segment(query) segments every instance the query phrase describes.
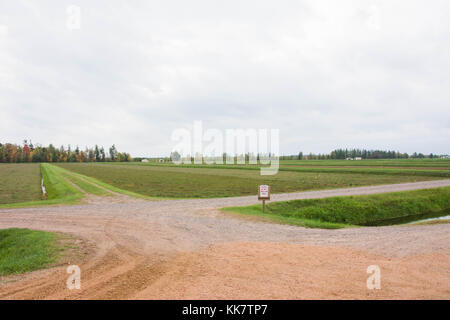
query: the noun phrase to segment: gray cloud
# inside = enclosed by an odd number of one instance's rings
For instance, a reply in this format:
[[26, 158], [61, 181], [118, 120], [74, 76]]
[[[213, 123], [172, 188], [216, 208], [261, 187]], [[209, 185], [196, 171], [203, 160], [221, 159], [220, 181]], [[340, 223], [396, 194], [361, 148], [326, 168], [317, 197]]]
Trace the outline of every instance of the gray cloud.
[[[391, 149], [409, 152], [449, 153], [450, 127], [449, 89], [450, 55], [450, 6], [447, 1], [324, 1], [210, 1], [138, 1], [126, 3], [117, 1], [38, 1], [5, 1], [0, 4], [0, 141], [20, 142], [26, 137], [42, 143], [90, 145], [97, 143], [108, 146], [113, 143], [136, 156], [168, 154], [172, 148], [171, 132], [177, 128], [191, 125], [194, 120], [203, 120], [205, 128], [280, 128], [280, 149], [284, 154], [300, 152], [327, 152], [336, 147], [357, 147]], [[72, 4], [82, 7], [81, 30], [68, 30], [66, 8]]]

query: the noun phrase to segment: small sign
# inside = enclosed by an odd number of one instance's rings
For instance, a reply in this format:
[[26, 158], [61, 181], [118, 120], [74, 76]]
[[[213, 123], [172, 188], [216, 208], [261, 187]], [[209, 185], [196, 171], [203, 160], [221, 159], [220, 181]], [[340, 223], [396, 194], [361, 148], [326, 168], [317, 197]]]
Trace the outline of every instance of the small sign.
[[261, 200], [270, 200], [270, 187], [267, 185], [260, 185], [258, 191], [258, 199]]

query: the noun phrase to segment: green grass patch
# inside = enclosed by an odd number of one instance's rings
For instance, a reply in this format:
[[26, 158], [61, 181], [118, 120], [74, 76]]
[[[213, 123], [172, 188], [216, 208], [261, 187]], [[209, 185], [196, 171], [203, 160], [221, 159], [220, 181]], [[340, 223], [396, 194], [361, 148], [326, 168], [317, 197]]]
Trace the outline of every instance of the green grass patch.
[[46, 163], [41, 164], [42, 172], [44, 179], [44, 184], [46, 188], [49, 200], [57, 200], [66, 201], [77, 200], [83, 197], [82, 192], [75, 187], [66, 180], [63, 175], [61, 170], [57, 167]]
[[11, 274], [17, 274], [45, 268], [57, 262], [61, 256], [62, 252], [64, 248], [58, 244], [58, 235], [52, 232], [36, 231], [25, 229], [15, 229], [0, 230], [0, 275], [3, 276]]
[[[272, 176], [261, 176], [258, 167], [250, 167], [193, 166], [185, 166], [124, 163], [64, 163], [56, 165], [69, 170], [96, 179], [97, 185], [101, 182], [119, 189], [149, 197], [168, 198], [207, 198], [255, 195], [259, 184], [269, 184], [273, 193], [278, 193], [374, 185], [433, 180], [443, 178], [439, 176], [417, 175], [415, 170], [409, 170], [412, 172], [398, 174], [402, 169], [380, 169], [384, 170], [392, 170], [397, 172], [385, 172], [378, 174], [369, 174], [365, 171], [376, 170], [371, 168], [339, 168], [335, 169], [325, 168], [295, 168], [281, 171], [277, 174]], [[450, 170], [445, 172], [450, 174]]]
[[250, 205], [252, 206], [238, 207], [230, 207], [222, 208], [222, 210], [231, 214], [239, 214], [245, 216], [252, 217], [259, 221], [274, 222], [276, 223], [292, 225], [310, 228], [337, 229], [351, 226], [345, 224], [339, 223], [332, 223], [324, 221], [297, 217], [296, 216], [280, 215], [267, 210], [267, 204], [266, 207], [266, 211], [263, 215], [261, 205]]
[[450, 211], [450, 187], [438, 188], [371, 195], [338, 197], [319, 199], [296, 200], [270, 203], [266, 205], [266, 214], [262, 214], [260, 204], [246, 207], [238, 207], [224, 208], [225, 211], [234, 212], [246, 215], [263, 216], [279, 222], [285, 222], [302, 226], [326, 228], [352, 226], [375, 226], [399, 224], [434, 217], [448, 215]]

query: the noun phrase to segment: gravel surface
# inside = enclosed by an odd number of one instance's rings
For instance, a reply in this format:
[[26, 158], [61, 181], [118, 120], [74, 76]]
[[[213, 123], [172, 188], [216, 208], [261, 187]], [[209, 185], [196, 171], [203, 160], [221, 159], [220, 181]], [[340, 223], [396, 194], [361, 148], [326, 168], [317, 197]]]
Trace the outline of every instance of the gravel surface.
[[[449, 287], [450, 224], [358, 228], [331, 230], [304, 228], [238, 218], [217, 210], [222, 207], [246, 205], [258, 203], [257, 197], [245, 197], [214, 199], [147, 201], [122, 196], [102, 198], [89, 197], [89, 204], [70, 206], [46, 207], [15, 209], [0, 209], [0, 228], [18, 227], [63, 232], [84, 240], [89, 244], [88, 254], [81, 261], [73, 261], [82, 268], [82, 290], [69, 291], [66, 287], [67, 274], [64, 267], [28, 274], [13, 280], [7, 278], [0, 281], [0, 298], [32, 299], [37, 298], [60, 299], [121, 298], [158, 298], [154, 292], [160, 292], [160, 298], [226, 298], [241, 297], [258, 298], [265, 297], [260, 289], [251, 290], [252, 283], [239, 287], [225, 288], [221, 280], [225, 276], [218, 272], [214, 278], [214, 268], [220, 269], [228, 265], [228, 277], [236, 276], [246, 268], [254, 268], [253, 263], [264, 261], [269, 268], [276, 261], [266, 257], [268, 252], [286, 252], [286, 267], [292, 273], [297, 267], [299, 273], [304, 272], [302, 264], [293, 265], [301, 252], [311, 252], [311, 248], [321, 248], [316, 259], [324, 261], [322, 269], [309, 267], [307, 275], [318, 278], [331, 270], [332, 266], [327, 264], [327, 259], [350, 262], [352, 256], [356, 265], [373, 257], [374, 261], [400, 261], [414, 257], [425, 266], [438, 261], [446, 267], [443, 274], [433, 272], [436, 281]], [[271, 195], [274, 201], [389, 192], [446, 186], [450, 186], [450, 179], [423, 182]], [[408, 285], [400, 286], [388, 294], [372, 296], [358, 290], [345, 294], [337, 289], [330, 293], [331, 287], [318, 287], [314, 284], [297, 290], [281, 290], [288, 279], [284, 278], [279, 284], [278, 296], [274, 289], [274, 298], [327, 298], [331, 297], [360, 298], [402, 298], [402, 289], [408, 290]], [[426, 295], [403, 292], [406, 298], [450, 298], [449, 291], [434, 285], [436, 290], [426, 291]], [[210, 263], [200, 282], [193, 283], [190, 275], [203, 265], [195, 263], [196, 259]], [[161, 291], [161, 282], [170, 278], [176, 283], [171, 295]], [[241, 255], [228, 259], [226, 254], [216, 252], [232, 252], [231, 248], [240, 251]], [[419, 288], [432, 288], [434, 281], [420, 280]], [[212, 291], [194, 283], [215, 284]], [[261, 251], [261, 246], [267, 249], [265, 254], [254, 256], [255, 252]], [[344, 250], [341, 255], [331, 254], [337, 250]], [[409, 281], [407, 276], [398, 276], [403, 281]], [[211, 292], [206, 297], [200, 292]], [[187, 290], [195, 286], [198, 290]], [[391, 275], [394, 284], [396, 278]]]

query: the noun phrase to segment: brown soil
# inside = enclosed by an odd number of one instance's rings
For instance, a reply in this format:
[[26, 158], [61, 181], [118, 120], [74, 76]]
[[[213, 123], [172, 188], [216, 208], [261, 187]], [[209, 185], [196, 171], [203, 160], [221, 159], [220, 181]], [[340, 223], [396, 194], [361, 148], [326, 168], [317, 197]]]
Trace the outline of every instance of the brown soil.
[[[166, 266], [166, 273], [153, 284], [135, 296], [135, 298], [154, 299], [438, 299], [450, 299], [450, 275], [448, 267], [450, 266], [450, 251], [428, 254], [414, 255], [404, 258], [392, 259], [352, 249], [331, 247], [305, 246], [282, 243], [225, 243], [197, 252], [181, 254]], [[368, 289], [366, 283], [368, 276], [367, 267], [371, 265], [379, 265], [381, 272], [381, 289]]]
[[[256, 197], [158, 201], [127, 201], [123, 197], [118, 203], [114, 196], [81, 205], [0, 210], [0, 228], [18, 227], [66, 233], [77, 239], [84, 239], [88, 245], [87, 255], [75, 256], [67, 262], [81, 267], [81, 290], [68, 290], [66, 286], [66, 265], [0, 281], [0, 299], [158, 299], [215, 298], [332, 299], [338, 298], [377, 299], [381, 298], [394, 299], [450, 299], [450, 258], [450, 224], [341, 229], [335, 230], [310, 229], [235, 218], [217, 211], [221, 207], [258, 203]], [[336, 195], [361, 194], [415, 189], [449, 185], [449, 180], [275, 195], [274, 201], [302, 198], [317, 198]], [[375, 264], [381, 267], [381, 290], [366, 289], [367, 267]]]

